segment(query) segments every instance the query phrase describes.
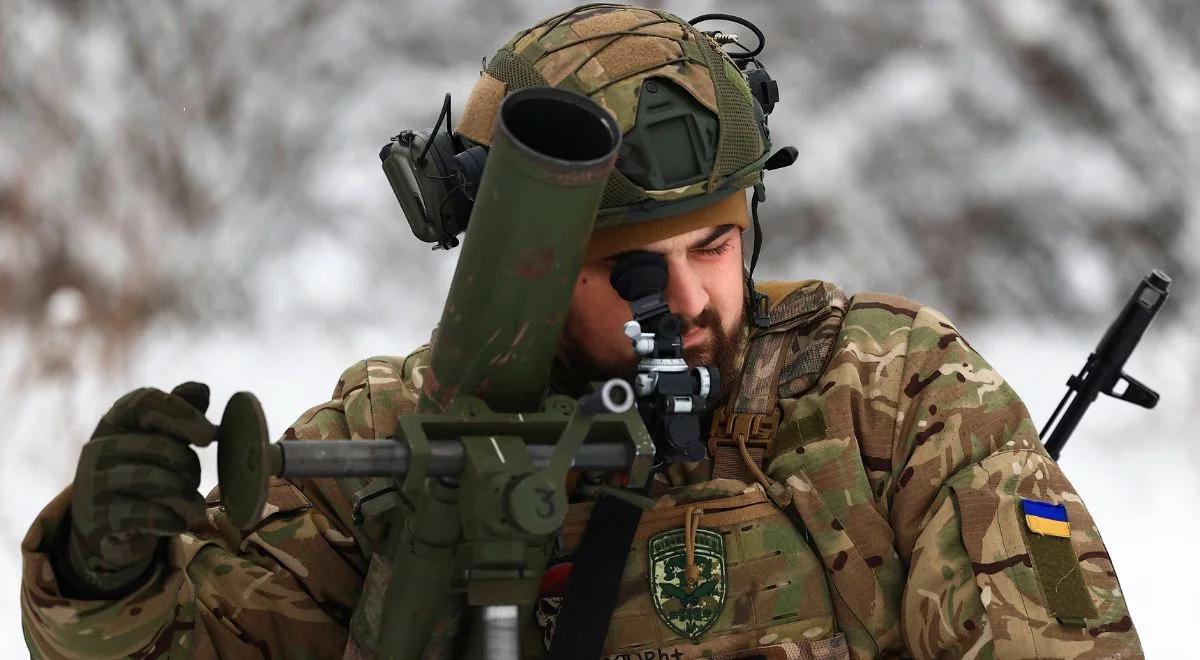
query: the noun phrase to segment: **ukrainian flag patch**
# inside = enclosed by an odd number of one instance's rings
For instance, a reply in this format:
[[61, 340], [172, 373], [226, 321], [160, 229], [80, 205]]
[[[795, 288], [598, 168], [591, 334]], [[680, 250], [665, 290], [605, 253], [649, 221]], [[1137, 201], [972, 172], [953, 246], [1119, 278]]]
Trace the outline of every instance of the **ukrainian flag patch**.
[[1040, 535], [1065, 538], [1070, 538], [1070, 526], [1065, 506], [1061, 504], [1054, 504], [1021, 498], [1021, 505], [1027, 527], [1032, 532]]

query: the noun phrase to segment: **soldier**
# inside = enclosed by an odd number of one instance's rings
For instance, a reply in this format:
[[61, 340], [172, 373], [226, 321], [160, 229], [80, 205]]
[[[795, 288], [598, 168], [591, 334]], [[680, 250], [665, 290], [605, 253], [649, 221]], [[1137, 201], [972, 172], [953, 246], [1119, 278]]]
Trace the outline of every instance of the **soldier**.
[[[710, 36], [662, 10], [592, 4], [552, 17], [515, 36], [490, 60], [457, 127], [460, 136], [486, 146], [498, 101], [509, 91], [541, 83], [585, 93], [616, 115], [627, 144], [606, 193], [572, 302], [554, 377], [556, 391], [577, 396], [586, 380], [630, 374], [634, 359], [621, 329], [630, 312], [607, 282], [614, 255], [633, 249], [662, 253], [669, 264], [667, 303], [685, 322], [685, 354], [691, 364], [715, 364], [735, 378], [711, 425], [707, 461], [673, 465], [655, 477], [654, 506], [641, 517], [601, 655], [614, 658], [1135, 657], [1142, 653], [1110, 559], [1083, 502], [1042, 446], [1022, 401], [940, 312], [896, 295], [844, 293], [832, 283], [813, 280], [754, 284], [745, 274], [741, 234], [751, 223], [746, 191], [760, 184], [770, 151], [761, 108], [740, 71]], [[48, 505], [23, 541], [22, 611], [27, 641], [33, 657], [328, 657], [369, 655], [374, 626], [404, 623], [374, 621], [364, 585], [381, 530], [353, 518], [348, 498], [366, 484], [350, 480], [271, 481], [266, 516], [253, 530], [235, 530], [220, 507], [219, 493], [200, 498], [198, 459], [187, 445], [211, 442], [207, 388], [188, 382], [170, 393], [140, 388], [115, 402], [83, 449], [74, 484]], [[430, 355], [424, 346], [404, 357], [372, 357], [345, 370], [329, 401], [305, 412], [283, 435], [290, 439], [389, 438], [397, 415], [413, 411]], [[524, 634], [525, 657], [542, 657], [553, 635], [572, 556], [592, 507], [580, 487], [558, 537], [558, 550]], [[462, 623], [449, 620], [436, 630], [426, 657], [456, 657], [462, 650]], [[767, 295], [765, 308], [755, 305], [755, 289]]]

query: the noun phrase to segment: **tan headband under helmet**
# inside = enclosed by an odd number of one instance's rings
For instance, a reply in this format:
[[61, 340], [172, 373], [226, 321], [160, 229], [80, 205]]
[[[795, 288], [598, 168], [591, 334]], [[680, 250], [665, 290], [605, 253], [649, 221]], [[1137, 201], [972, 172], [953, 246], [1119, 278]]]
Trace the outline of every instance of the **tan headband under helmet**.
[[704, 228], [732, 224], [744, 231], [750, 226], [750, 220], [745, 192], [738, 192], [710, 205], [677, 215], [645, 222], [626, 224], [594, 230], [585, 257], [586, 261], [603, 258], [627, 251], [668, 238]]

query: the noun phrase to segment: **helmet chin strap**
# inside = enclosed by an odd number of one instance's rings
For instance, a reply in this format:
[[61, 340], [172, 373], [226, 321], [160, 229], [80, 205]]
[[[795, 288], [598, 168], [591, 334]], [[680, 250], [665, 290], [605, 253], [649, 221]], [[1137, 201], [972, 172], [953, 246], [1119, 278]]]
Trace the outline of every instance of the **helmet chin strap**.
[[758, 204], [766, 199], [765, 188], [761, 182], [754, 186], [754, 191], [751, 202], [751, 214], [754, 233], [750, 265], [746, 273], [747, 293], [746, 299], [749, 317], [755, 326], [761, 328], [768, 327], [770, 320], [767, 295], [756, 290], [753, 275], [760, 253], [762, 242], [762, 232], [758, 212]]

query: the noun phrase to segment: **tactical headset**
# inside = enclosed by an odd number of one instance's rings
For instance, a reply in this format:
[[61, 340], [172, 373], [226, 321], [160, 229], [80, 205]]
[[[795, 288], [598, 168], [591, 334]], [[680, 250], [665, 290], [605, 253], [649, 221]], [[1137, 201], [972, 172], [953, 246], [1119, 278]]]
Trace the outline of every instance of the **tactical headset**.
[[[487, 158], [487, 148], [455, 134], [451, 122], [451, 96], [447, 93], [432, 131], [403, 130], [384, 145], [379, 154], [386, 175], [414, 235], [422, 241], [434, 244], [434, 249], [451, 249], [459, 244], [458, 235], [466, 229]], [[720, 45], [734, 45], [742, 51], [726, 52], [742, 73], [756, 102], [756, 117], [764, 138], [768, 137], [768, 118], [779, 98], [779, 86], [757, 58], [765, 49], [765, 37], [761, 30], [747, 19], [723, 13], [699, 15], [688, 22], [693, 26], [708, 21], [727, 21], [747, 27], [759, 41], [753, 50], [743, 45], [735, 34], [717, 31], [704, 32]], [[758, 204], [765, 200], [765, 187], [760, 183], [754, 186], [751, 211], [755, 231], [751, 261], [747, 275], [751, 293], [750, 308], [757, 325], [766, 324], [765, 297], [754, 290], [752, 277], [761, 247], [761, 231], [757, 211]], [[780, 148], [763, 163], [763, 170], [771, 170], [788, 166], [796, 161], [798, 153], [794, 146]], [[657, 118], [649, 118], [647, 130], [653, 130]]]

